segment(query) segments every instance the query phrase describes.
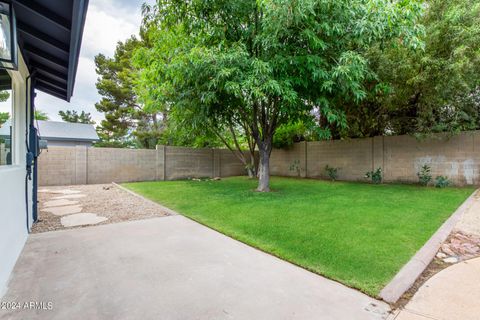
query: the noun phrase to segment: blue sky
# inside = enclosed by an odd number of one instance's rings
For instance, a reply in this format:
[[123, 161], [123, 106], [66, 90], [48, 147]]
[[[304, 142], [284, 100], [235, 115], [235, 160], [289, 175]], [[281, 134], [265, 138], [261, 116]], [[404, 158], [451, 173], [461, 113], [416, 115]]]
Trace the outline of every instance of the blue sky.
[[[103, 118], [102, 114], [97, 112], [94, 105], [100, 98], [96, 89], [95, 84], [97, 77], [95, 70], [94, 57], [97, 53], [102, 53], [108, 56], [112, 56], [117, 42], [125, 40], [133, 34], [138, 34], [139, 27], [141, 22], [141, 7], [145, 0], [90, 0], [86, 21], [74, 92], [70, 104], [64, 101], [53, 97], [37, 90], [36, 108], [48, 113], [50, 120], [62, 120], [58, 115], [58, 111], [67, 109], [82, 110], [91, 113], [94, 120], [98, 123]], [[12, 102], [5, 102], [0, 104], [0, 111], [7, 111]], [[154, 3], [154, 0], [146, 0], [147, 3]]]

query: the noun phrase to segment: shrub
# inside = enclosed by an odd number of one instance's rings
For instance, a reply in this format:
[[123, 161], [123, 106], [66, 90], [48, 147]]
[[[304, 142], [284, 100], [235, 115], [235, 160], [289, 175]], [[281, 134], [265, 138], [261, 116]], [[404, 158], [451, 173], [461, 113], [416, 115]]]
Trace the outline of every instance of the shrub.
[[325, 170], [327, 176], [333, 181], [337, 180], [338, 174], [338, 169], [340, 168], [331, 167], [328, 165], [326, 165]]
[[367, 172], [365, 176], [365, 178], [370, 179], [375, 184], [380, 184], [382, 181], [382, 170], [383, 169], [379, 168], [374, 171]]
[[296, 172], [297, 176], [301, 177], [300, 176], [300, 161], [298, 160], [296, 160], [290, 165], [289, 170], [293, 172]]
[[432, 179], [430, 166], [426, 165], [426, 164], [422, 166], [420, 171], [417, 174], [417, 175], [419, 179], [419, 183], [424, 186], [427, 186], [431, 181]]
[[437, 176], [435, 180], [435, 187], [439, 188], [443, 188], [448, 187], [451, 183], [447, 176]]
[[276, 148], [287, 148], [291, 147], [294, 143], [299, 142], [305, 140], [305, 137], [307, 130], [303, 122], [297, 122], [295, 123], [290, 123], [279, 126], [276, 131], [273, 138], [273, 146]]

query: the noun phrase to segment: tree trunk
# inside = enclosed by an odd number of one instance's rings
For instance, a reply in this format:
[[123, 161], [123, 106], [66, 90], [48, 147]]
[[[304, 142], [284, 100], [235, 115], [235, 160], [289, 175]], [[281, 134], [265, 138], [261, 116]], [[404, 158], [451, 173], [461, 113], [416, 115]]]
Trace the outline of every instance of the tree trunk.
[[258, 176], [259, 180], [257, 190], [259, 192], [270, 192], [270, 188], [269, 184], [270, 180], [269, 164], [271, 149], [271, 141], [263, 141], [259, 147], [259, 155], [260, 155]]
[[250, 156], [249, 154], [250, 161], [246, 166], [249, 178], [252, 179], [258, 178], [257, 177], [258, 169], [257, 164], [255, 160], [255, 151], [250, 151]]
[[254, 179], [256, 176], [253, 168], [249, 166], [247, 167], [247, 171], [249, 179]]

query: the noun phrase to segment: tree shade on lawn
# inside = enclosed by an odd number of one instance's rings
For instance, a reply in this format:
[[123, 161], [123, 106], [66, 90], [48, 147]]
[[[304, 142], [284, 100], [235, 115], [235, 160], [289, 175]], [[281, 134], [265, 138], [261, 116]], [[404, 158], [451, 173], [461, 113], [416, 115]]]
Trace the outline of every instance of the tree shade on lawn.
[[241, 177], [234, 177], [216, 181], [181, 181], [128, 183], [126, 187], [227, 235], [310, 270], [375, 296], [467, 197], [473, 192], [474, 188], [454, 188], [438, 189], [407, 185], [374, 185], [357, 183], [316, 181], [273, 177], [271, 181], [273, 193], [254, 193], [257, 181]]

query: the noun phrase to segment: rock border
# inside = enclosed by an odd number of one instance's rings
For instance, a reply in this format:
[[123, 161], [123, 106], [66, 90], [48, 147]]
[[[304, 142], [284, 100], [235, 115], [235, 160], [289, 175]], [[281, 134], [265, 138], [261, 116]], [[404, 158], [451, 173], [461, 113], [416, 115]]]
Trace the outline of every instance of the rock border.
[[147, 198], [128, 189], [114, 182], [112, 182], [112, 185], [124, 191], [141, 199], [157, 206], [169, 215], [178, 215], [178, 213], [158, 203]]
[[390, 303], [394, 303], [414, 284], [416, 280], [424, 271], [433, 259], [444, 241], [446, 240], [457, 224], [464, 213], [473, 204], [475, 194], [480, 191], [480, 189], [476, 189], [457, 209], [442, 225], [413, 257], [402, 268], [388, 284], [384, 287], [380, 293], [380, 297], [385, 301]]

